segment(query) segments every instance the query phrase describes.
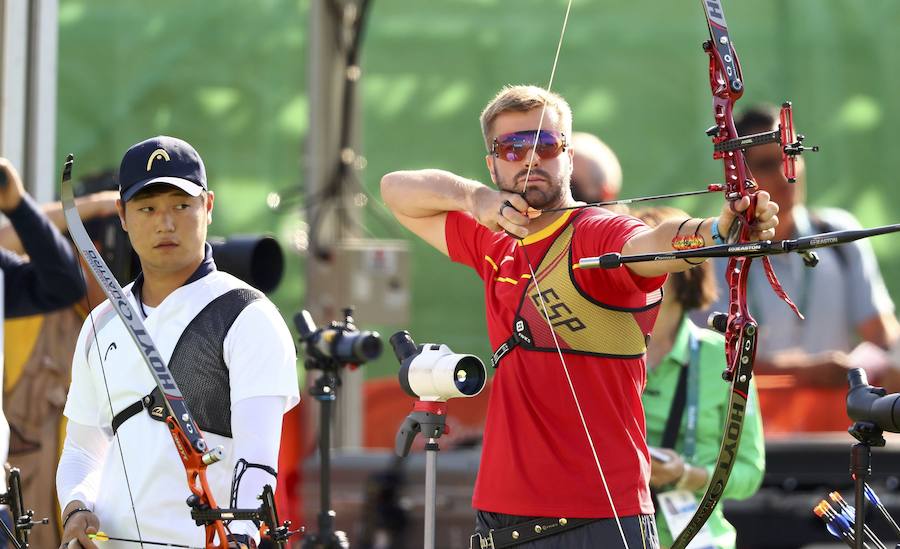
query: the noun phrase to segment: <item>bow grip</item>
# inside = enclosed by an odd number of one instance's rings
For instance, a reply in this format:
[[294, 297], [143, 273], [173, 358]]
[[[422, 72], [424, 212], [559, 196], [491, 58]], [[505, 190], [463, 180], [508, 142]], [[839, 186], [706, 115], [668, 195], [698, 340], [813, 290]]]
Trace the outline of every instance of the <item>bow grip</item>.
[[[735, 192], [728, 196], [729, 208], [735, 216], [735, 218], [728, 230], [728, 234], [723, 236], [727, 242], [741, 243], [749, 241], [749, 229], [756, 224], [755, 217], [755, 213], [757, 205], [756, 185], [753, 181], [748, 181], [746, 187], [753, 191], [746, 194], [750, 199], [750, 204], [747, 209], [742, 212], [738, 212], [735, 208], [735, 203], [741, 200], [746, 195]], [[739, 231], [734, 224], [741, 228]]]

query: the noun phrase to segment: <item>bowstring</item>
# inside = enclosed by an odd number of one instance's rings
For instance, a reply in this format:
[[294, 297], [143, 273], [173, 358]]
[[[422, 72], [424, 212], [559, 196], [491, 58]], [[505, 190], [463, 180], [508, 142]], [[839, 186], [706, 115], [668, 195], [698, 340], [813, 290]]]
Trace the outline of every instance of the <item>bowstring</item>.
[[[93, 307], [90, 301], [89, 293], [86, 289], [85, 298], [88, 306], [88, 318], [90, 319], [93, 335], [94, 343], [100, 363], [101, 371], [110, 412], [110, 417], [114, 419], [115, 415], [113, 407], [105, 369], [105, 364], [103, 359], [98, 337], [98, 333], [93, 314]], [[130, 484], [129, 475], [125, 464], [124, 453], [120, 439], [116, 429], [113, 433], [119, 453], [128, 494], [138, 538], [137, 542], [143, 548], [144, 546], [132, 490]], [[78, 267], [87, 290], [88, 286], [88, 281], [82, 268]]]
[[520, 246], [526, 259], [541, 305], [543, 315], [548, 324], [559, 358], [583, 428], [596, 466], [598, 471], [619, 532], [625, 548], [629, 549], [628, 543], [604, 473], [591, 435], [570, 374], [555, 331], [550, 320], [545, 300], [538, 284], [537, 278], [524, 245]]
[[[602, 467], [575, 388], [555, 331], [549, 316], [546, 303], [540, 289], [537, 277], [527, 252], [524, 242], [520, 238], [519, 243], [529, 269], [540, 302], [543, 315], [548, 325], [572, 396], [597, 469], [625, 549], [630, 549]], [[559, 60], [562, 45], [568, 22], [573, 0], [568, 0], [567, 6], [556, 50], [546, 91], [551, 92]], [[527, 192], [527, 187], [532, 169], [548, 102], [544, 101], [541, 110], [538, 126], [531, 149], [522, 194], [524, 199]]]
[[[568, 0], [567, 7], [553, 61], [546, 91], [549, 93], [551, 91], [557, 68], [564, 36], [566, 31], [573, 0]], [[529, 160], [522, 192], [523, 199], [525, 197], [536, 151], [539, 140], [547, 105], [546, 101], [543, 101], [542, 107], [537, 129], [535, 133], [534, 140], [529, 156]]]

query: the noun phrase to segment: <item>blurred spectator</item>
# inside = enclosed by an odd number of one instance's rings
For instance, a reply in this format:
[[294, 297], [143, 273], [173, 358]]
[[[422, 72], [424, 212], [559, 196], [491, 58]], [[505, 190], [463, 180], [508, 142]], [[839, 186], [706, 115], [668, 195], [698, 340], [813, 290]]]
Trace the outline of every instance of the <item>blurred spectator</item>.
[[0, 249], [0, 265], [4, 282], [4, 306], [5, 316], [10, 318], [51, 311], [70, 305], [84, 295], [84, 285], [78, 272], [77, 263], [74, 253], [64, 238], [36, 208], [31, 198], [27, 194], [17, 171], [5, 158], [0, 158], [0, 210], [9, 218], [12, 228], [22, 241], [22, 249], [30, 256], [28, 260], [6, 249]]
[[[56, 310], [69, 306], [84, 295], [85, 289], [73, 251], [64, 238], [39, 211], [25, 189], [17, 170], [6, 158], [0, 158], [0, 209], [10, 221], [6, 232], [20, 235], [20, 251], [29, 254], [26, 258], [4, 247], [0, 247], [0, 287], [2, 291], [0, 302], [0, 318], [13, 318]], [[5, 416], [0, 412], [0, 464], [5, 463], [8, 455], [9, 429]], [[15, 342], [17, 347], [21, 344], [14, 334], [5, 334], [5, 341]], [[5, 472], [0, 477], [0, 489], [5, 490]], [[4, 364], [0, 358], [0, 376], [3, 376]], [[0, 541], [0, 547], [5, 546], [5, 541]], [[8, 519], [6, 511], [3, 519]]]
[[[29, 540], [32, 547], [58, 547], [60, 543], [54, 477], [60, 450], [61, 435], [64, 431], [62, 412], [70, 380], [71, 360], [78, 334], [92, 302], [95, 306], [106, 298], [86, 269], [77, 279], [87, 281], [87, 296], [72, 306], [48, 313], [6, 320], [4, 324], [6, 339], [3, 351], [6, 368], [3, 390], [3, 408], [10, 425], [10, 461], [21, 470], [24, 502], [28, 507], [34, 509], [39, 518], [50, 518], [50, 526], [33, 528]], [[93, 241], [107, 260], [112, 238], [119, 238], [127, 244], [127, 237], [119, 223], [115, 207], [118, 191], [95, 193], [78, 200], [78, 208]], [[11, 226], [0, 227], [0, 245], [17, 253], [23, 252], [22, 243]], [[58, 228], [65, 229], [61, 202], [47, 203], [41, 207], [46, 217]], [[115, 181], [110, 179], [107, 184], [115, 188]]]
[[[876, 383], [888, 380], [894, 371], [884, 350], [890, 348], [900, 336], [900, 327], [894, 314], [894, 305], [884, 285], [875, 256], [868, 241], [861, 241], [816, 251], [821, 260], [815, 268], [808, 268], [796, 253], [771, 257], [772, 264], [784, 288], [807, 319], [801, 321], [772, 291], [761, 266], [751, 269], [747, 289], [750, 310], [761, 326], [755, 369], [767, 434], [803, 431], [844, 431], [850, 424], [845, 408], [848, 368], [864, 367]], [[808, 209], [805, 205], [805, 169], [803, 157], [797, 157], [797, 183], [788, 183], [782, 171], [782, 151], [778, 144], [773, 143], [749, 149], [746, 154], [747, 164], [761, 190], [766, 190], [780, 207], [776, 239], [795, 238], [821, 232], [860, 228], [859, 222], [847, 211], [834, 208]], [[745, 111], [735, 122], [741, 136], [778, 129], [779, 120], [777, 108], [770, 106], [756, 106]], [[716, 262], [717, 281], [724, 281], [725, 260]], [[710, 310], [726, 311], [727, 293]]]
[[570, 183], [572, 196], [575, 200], [590, 203], [610, 201], [617, 199], [622, 185], [622, 171], [619, 161], [610, 147], [593, 134], [582, 132], [573, 132], [571, 145], [574, 152], [573, 167]]
[[[687, 271], [670, 274], [664, 286], [664, 297], [647, 350], [647, 382], [642, 398], [645, 412], [648, 444], [669, 457], [667, 462], [652, 457], [650, 485], [656, 496], [656, 519], [661, 547], [669, 547], [678, 533], [671, 531], [669, 524], [676, 514], [689, 520], [706, 488], [718, 457], [728, 412], [729, 387], [720, 377], [725, 367], [724, 338], [715, 332], [699, 328], [686, 316], [688, 311], [708, 305], [716, 296], [712, 265], [707, 262]], [[747, 499], [757, 491], [762, 481], [765, 463], [764, 439], [755, 386], [752, 380], [737, 458], [722, 499]], [[736, 540], [735, 529], [723, 517], [721, 499], [710, 518], [693, 543], [698, 546], [734, 549]], [[652, 208], [633, 213], [652, 228], [669, 218], [683, 218], [688, 214], [674, 208]]]

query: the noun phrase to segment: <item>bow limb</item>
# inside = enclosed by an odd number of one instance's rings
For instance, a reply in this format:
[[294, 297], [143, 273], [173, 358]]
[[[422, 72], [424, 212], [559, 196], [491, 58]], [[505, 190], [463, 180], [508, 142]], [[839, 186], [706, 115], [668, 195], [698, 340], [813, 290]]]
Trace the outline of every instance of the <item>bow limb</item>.
[[[554, 342], [562, 369], [589, 446], [604, 490], [615, 520], [624, 548], [630, 549], [603, 469], [599, 459], [596, 447], [589, 429], [579, 400], [578, 395], [550, 318], [546, 301], [540, 288], [538, 278], [525, 246], [517, 246], [524, 255], [541, 307], [542, 315], [548, 326]], [[546, 90], [551, 91], [562, 45], [572, 5], [572, 0], [568, 0], [567, 6]], [[534, 162], [534, 157], [546, 108], [546, 102], [542, 107], [537, 130], [535, 134], [535, 141], [532, 146], [522, 194], [525, 194]]]
[[[220, 447], [209, 450], [200, 430], [193, 418], [175, 381], [138, 315], [130, 303], [127, 296], [103, 260], [86, 231], [75, 206], [71, 178], [73, 155], [68, 155], [63, 173], [61, 194], [66, 222], [70, 235], [90, 270], [130, 335], [165, 398], [166, 420], [173, 442], [185, 468], [193, 507], [218, 509], [206, 477], [206, 466], [222, 459], [223, 451]], [[206, 549], [227, 549], [227, 527], [221, 519], [208, 522], [205, 526]], [[128, 480], [127, 470], [121, 444], [118, 445], [138, 537], [137, 543], [148, 544], [142, 538], [133, 496]], [[111, 416], [115, 415], [108, 386], [106, 386]], [[97, 346], [103, 378], [106, 385], [105, 368]], [[96, 344], [97, 329], [93, 330]], [[89, 316], [93, 325], [92, 311]]]

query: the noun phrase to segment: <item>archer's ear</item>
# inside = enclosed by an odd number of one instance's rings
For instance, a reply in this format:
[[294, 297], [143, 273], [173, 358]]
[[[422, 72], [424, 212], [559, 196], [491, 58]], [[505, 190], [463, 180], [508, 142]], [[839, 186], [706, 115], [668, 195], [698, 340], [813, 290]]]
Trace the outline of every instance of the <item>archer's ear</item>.
[[497, 185], [495, 167], [494, 162], [495, 164], [495, 157], [491, 154], [487, 154], [485, 157], [486, 165], [490, 175], [491, 179], [495, 186]]
[[207, 215], [207, 224], [212, 224], [212, 215], [214, 200], [214, 192], [208, 191], [206, 194], [206, 206], [205, 204]]
[[116, 199], [116, 207], [120, 221], [122, 229], [126, 232], [128, 231], [126, 224], [125, 205], [120, 199]]

